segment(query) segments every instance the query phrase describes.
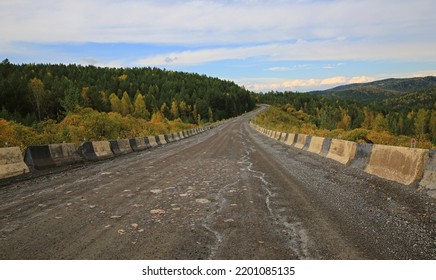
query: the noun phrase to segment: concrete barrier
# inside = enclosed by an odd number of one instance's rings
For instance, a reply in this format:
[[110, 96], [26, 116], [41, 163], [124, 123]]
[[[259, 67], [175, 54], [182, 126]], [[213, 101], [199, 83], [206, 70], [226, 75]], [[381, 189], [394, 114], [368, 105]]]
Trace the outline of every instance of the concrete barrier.
[[159, 136], [155, 136], [156, 141], [159, 146], [162, 145], [168, 144], [167, 143], [163, 135], [157, 135]]
[[425, 164], [429, 157], [429, 153], [428, 150], [380, 145], [373, 145], [368, 165], [365, 169], [365, 172], [386, 179], [400, 183], [405, 185], [409, 185], [423, 177]]
[[138, 152], [136, 151], [141, 151], [151, 147], [148, 143], [144, 137], [138, 137], [130, 139], [129, 138], [129, 142], [132, 150]]
[[294, 146], [295, 147], [301, 149], [303, 149], [306, 144], [306, 142], [308, 135], [302, 134], [298, 134], [297, 140]]
[[7, 148], [0, 148], [0, 179], [12, 177], [24, 174], [29, 172], [29, 169], [24, 162], [23, 159], [20, 148], [18, 147], [9, 147]]
[[330, 138], [324, 138], [324, 140], [321, 152], [320, 153], [321, 156], [327, 157], [327, 155], [329, 151], [331, 145], [332, 139]]
[[275, 131], [273, 133], [273, 137], [272, 138], [276, 140], [280, 137], [281, 132]]
[[178, 133], [174, 133], [172, 134], [173, 140], [174, 141], [179, 141], [180, 139], [179, 134]]
[[84, 159], [90, 161], [95, 161], [113, 158], [114, 156], [110, 147], [109, 141], [94, 141], [92, 142], [89, 141], [82, 143], [80, 147], [79, 148], [79, 152]]
[[288, 133], [282, 133], [280, 138], [278, 139], [281, 143], [285, 143], [287, 139], [288, 135]]
[[309, 146], [307, 150], [308, 151], [316, 154], [320, 154], [322, 150], [323, 146], [323, 145], [325, 138], [316, 136], [312, 136], [310, 142]]
[[298, 134], [289, 133], [287, 138], [285, 142], [285, 145], [292, 146], [296, 141], [298, 137]]
[[113, 140], [109, 141], [111, 150], [114, 155], [120, 155], [127, 154], [133, 152], [133, 150], [129, 139], [121, 139], [117, 140]]
[[363, 143], [359, 143], [357, 144], [356, 153], [354, 159], [352, 159], [350, 166], [354, 168], [365, 170], [369, 162], [369, 159], [371, 155], [373, 145], [371, 144]]
[[348, 165], [352, 159], [354, 159], [356, 152], [357, 147], [357, 143], [349, 141], [342, 140], [336, 139], [332, 139], [328, 154], [327, 153], [327, 158], [329, 158], [337, 161], [345, 165]]
[[306, 149], [311, 152], [337, 161], [345, 165], [349, 165], [381, 178], [397, 182], [407, 186], [418, 181], [420, 188], [425, 189], [430, 197], [436, 198], [436, 150], [413, 149], [409, 148], [380, 145], [375, 145], [363, 143], [357, 143], [349, 141], [299, 134], [288, 134], [280, 133], [253, 125], [256, 130], [265, 135], [283, 142], [287, 145], [296, 147], [300, 149]]
[[30, 146], [26, 148], [25, 156], [24, 160], [27, 165], [31, 168], [39, 170], [56, 167], [74, 164], [78, 163], [83, 161], [73, 143], [64, 143], [62, 144], [52, 144], [46, 145]]
[[313, 135], [307, 135], [305, 144], [304, 145], [302, 149], [304, 150], [308, 150], [309, 147], [311, 142], [312, 136]]
[[429, 153], [429, 158], [426, 164], [423, 177], [419, 185], [422, 189], [423, 188], [427, 189], [428, 193], [431, 197], [436, 198], [436, 150], [430, 150]]
[[159, 145], [157, 141], [156, 142], [156, 137], [154, 136], [148, 136], [147, 138], [151, 147], [155, 147]]
[[165, 141], [168, 143], [171, 143], [173, 140], [171, 135], [164, 134]]

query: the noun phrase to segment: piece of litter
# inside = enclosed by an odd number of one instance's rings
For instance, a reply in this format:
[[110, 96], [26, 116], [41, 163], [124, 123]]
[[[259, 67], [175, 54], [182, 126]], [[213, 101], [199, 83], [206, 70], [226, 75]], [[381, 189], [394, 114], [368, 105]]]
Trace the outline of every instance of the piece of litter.
[[115, 215], [114, 215], [109, 218], [114, 219], [121, 218], [121, 216]]
[[119, 232], [118, 233], [121, 235], [125, 234], [125, 230], [121, 229], [117, 231]]

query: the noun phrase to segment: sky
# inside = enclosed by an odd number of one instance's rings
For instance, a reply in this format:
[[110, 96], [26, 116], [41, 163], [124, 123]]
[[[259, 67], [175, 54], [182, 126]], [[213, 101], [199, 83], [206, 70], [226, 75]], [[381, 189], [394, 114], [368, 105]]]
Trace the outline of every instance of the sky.
[[73, 0], [0, 0], [0, 60], [8, 58], [11, 63], [53, 63], [92, 65], [104, 67], [157, 67], [175, 71], [192, 72], [233, 81], [249, 90], [258, 92], [277, 91], [307, 91], [330, 88], [344, 84], [366, 82], [394, 77], [399, 78], [436, 75], [436, 0], [296, 0], [292, 1], [276, 0], [185, 0]]

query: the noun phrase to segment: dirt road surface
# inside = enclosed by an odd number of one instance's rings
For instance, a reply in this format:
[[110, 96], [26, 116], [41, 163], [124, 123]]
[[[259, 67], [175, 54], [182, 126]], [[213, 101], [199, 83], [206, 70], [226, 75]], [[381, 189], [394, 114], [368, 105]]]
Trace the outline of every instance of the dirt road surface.
[[249, 113], [202, 134], [157, 148], [93, 164], [84, 165], [27, 180], [4, 184], [0, 188], [0, 259], [436, 259], [436, 201], [424, 195], [420, 191], [376, 178], [358, 170], [343, 166], [331, 160], [280, 144], [257, 133], [247, 123], [254, 113]]

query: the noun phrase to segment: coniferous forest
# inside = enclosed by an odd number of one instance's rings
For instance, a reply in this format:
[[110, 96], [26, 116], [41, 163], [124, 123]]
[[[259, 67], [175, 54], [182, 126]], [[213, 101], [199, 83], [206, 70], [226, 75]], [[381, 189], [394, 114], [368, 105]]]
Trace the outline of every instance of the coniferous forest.
[[31, 64], [13, 65], [6, 58], [0, 65], [0, 147], [7, 145], [19, 145], [23, 147], [30, 144], [41, 144], [90, 140], [115, 139], [170, 132], [184, 129], [236, 116], [253, 109], [256, 105], [250, 92], [232, 82], [197, 74], [169, 71], [156, 68], [104, 68], [92, 66], [51, 64]]

